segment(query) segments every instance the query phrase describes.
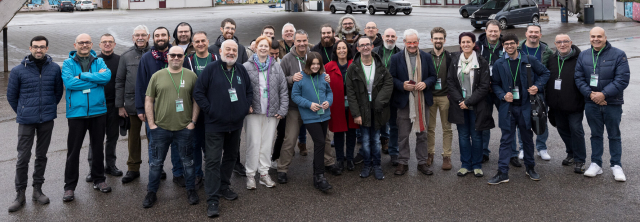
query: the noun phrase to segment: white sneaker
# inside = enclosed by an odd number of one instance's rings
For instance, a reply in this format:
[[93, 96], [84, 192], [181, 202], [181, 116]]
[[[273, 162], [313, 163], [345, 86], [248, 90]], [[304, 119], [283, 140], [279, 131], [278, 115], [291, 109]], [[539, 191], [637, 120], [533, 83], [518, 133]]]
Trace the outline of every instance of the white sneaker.
[[256, 182], [254, 177], [252, 176], [247, 176], [247, 188], [248, 190], [252, 190], [256, 189]]
[[620, 182], [624, 182], [626, 181], [626, 177], [620, 165], [614, 165], [611, 169], [613, 172], [615, 180]]
[[518, 158], [520, 159], [518, 160], [523, 160], [524, 156], [524, 154], [522, 148], [519, 152]]
[[550, 156], [547, 151], [548, 150], [540, 150], [538, 153], [538, 154], [541, 158], [542, 159], [548, 161], [552, 158]]
[[272, 161], [270, 168], [273, 169], [277, 169], [277, 161]]
[[275, 186], [275, 182], [271, 180], [270, 176], [267, 174], [263, 174], [265, 175], [260, 175], [260, 179], [259, 183], [266, 186], [266, 187], [270, 188]]
[[602, 168], [595, 163], [591, 163], [591, 164], [587, 170], [583, 175], [589, 177], [595, 177], [595, 176], [603, 173]]

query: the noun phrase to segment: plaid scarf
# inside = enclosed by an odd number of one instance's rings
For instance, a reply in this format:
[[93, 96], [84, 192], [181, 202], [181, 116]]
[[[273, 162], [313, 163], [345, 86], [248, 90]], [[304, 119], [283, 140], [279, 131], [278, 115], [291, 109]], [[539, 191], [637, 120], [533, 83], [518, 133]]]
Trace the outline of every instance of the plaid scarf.
[[154, 59], [161, 61], [168, 64], [167, 56], [169, 51], [170, 50], [168, 50], [164, 52], [159, 52], [159, 51], [155, 49], [151, 49], [152, 57], [153, 55]]

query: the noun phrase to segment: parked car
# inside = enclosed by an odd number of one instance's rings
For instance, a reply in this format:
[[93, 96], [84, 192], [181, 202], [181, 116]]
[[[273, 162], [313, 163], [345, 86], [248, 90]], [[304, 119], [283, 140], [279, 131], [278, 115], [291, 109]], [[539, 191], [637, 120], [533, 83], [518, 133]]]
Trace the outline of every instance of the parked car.
[[540, 14], [537, 3], [533, 0], [491, 0], [470, 16], [472, 26], [477, 29], [484, 27], [487, 21], [494, 19], [499, 21], [501, 29], [506, 29], [514, 25], [532, 23], [538, 23]]
[[366, 13], [367, 9], [367, 4], [358, 0], [332, 0], [330, 4], [330, 10], [332, 14], [335, 14], [337, 10], [338, 11], [345, 11], [345, 13], [350, 14], [355, 11], [357, 12]]
[[368, 0], [368, 8], [370, 15], [374, 15], [377, 11], [384, 12], [384, 14], [396, 15], [400, 11], [407, 15], [411, 14], [412, 10], [412, 6], [410, 2], [399, 0]]
[[481, 8], [488, 0], [473, 0], [473, 1], [465, 5], [460, 7], [459, 12], [464, 18], [467, 18], [477, 10]]
[[75, 10], [82, 11], [87, 10], [91, 10], [92, 12], [95, 8], [94, 3], [93, 5], [92, 1], [76, 1], [76, 5]]
[[74, 5], [69, 1], [61, 1], [60, 3], [59, 1], [58, 9], [57, 7], [58, 12], [62, 12], [66, 11], [73, 12], [74, 10]]

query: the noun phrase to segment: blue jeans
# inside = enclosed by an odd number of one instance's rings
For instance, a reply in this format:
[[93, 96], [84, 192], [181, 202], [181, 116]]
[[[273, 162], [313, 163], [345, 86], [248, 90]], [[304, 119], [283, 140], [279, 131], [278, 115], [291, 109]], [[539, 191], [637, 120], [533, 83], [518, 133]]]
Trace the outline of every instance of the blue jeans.
[[195, 180], [192, 149], [191, 142], [193, 130], [184, 129], [177, 131], [170, 131], [158, 127], [158, 128], [151, 130], [153, 137], [149, 153], [153, 158], [149, 164], [149, 182], [147, 190], [149, 192], [157, 192], [159, 186], [162, 169], [170, 145], [178, 144], [179, 155], [183, 164], [187, 190], [195, 190]]
[[398, 127], [396, 122], [397, 116], [397, 108], [396, 108], [392, 106], [390, 108], [390, 118], [387, 124], [387, 126], [389, 129], [389, 140], [388, 149], [389, 155], [393, 156], [397, 156], [399, 155], [398, 136]]
[[483, 154], [482, 153], [482, 141], [483, 143], [482, 132], [484, 131], [476, 131], [475, 126], [476, 116], [475, 111], [471, 110], [463, 110], [464, 114], [464, 124], [457, 124], [459, 139], [460, 153], [461, 167], [468, 170], [475, 169], [481, 169], [482, 167]]
[[[548, 138], [549, 130], [548, 125], [545, 121], [545, 125], [547, 129], [542, 135], [536, 135], [535, 144], [537, 150], [539, 151], [543, 150], [547, 150], [547, 147], [546, 142]], [[513, 155], [514, 157], [518, 156], [519, 152], [518, 146], [514, 143], [513, 148]], [[518, 142], [520, 149], [523, 145], [523, 142], [521, 138], [523, 136], [518, 133]], [[544, 94], [539, 94], [541, 95], [543, 99], [544, 98]]]
[[[173, 178], [174, 177], [178, 177], [183, 176], [183, 166], [180, 157], [177, 142], [173, 142], [171, 145], [171, 162], [173, 166], [172, 171]], [[149, 157], [149, 163], [151, 163], [152, 159], [153, 159], [150, 151], [151, 149], [151, 143], [153, 142], [152, 137], [152, 133], [149, 127], [148, 122], [145, 122], [145, 126], [148, 133], [147, 137], [148, 141], [149, 149], [148, 147], [149, 153], [148, 151]]]
[[503, 173], [508, 173], [509, 169], [509, 162], [512, 157], [512, 148], [515, 144], [516, 128], [518, 128], [523, 138], [524, 146], [524, 162], [527, 167], [531, 167], [535, 166], [533, 144], [533, 131], [529, 128], [526, 127], [525, 119], [522, 115], [523, 110], [521, 106], [517, 106], [511, 105], [509, 109], [510, 127], [508, 130], [502, 129], [502, 135], [499, 153], [499, 171]]
[[603, 143], [603, 136], [605, 125], [606, 127], [609, 144], [609, 149], [611, 158], [610, 161], [610, 166], [618, 165], [621, 166], [621, 156], [622, 152], [621, 143], [621, 135], [620, 128], [621, 116], [623, 112], [621, 105], [610, 105], [602, 106], [589, 102], [585, 103], [585, 111], [588, 123], [591, 130], [591, 145], [592, 149], [591, 162], [597, 164], [602, 167]]
[[204, 116], [200, 115], [199, 119], [193, 132], [193, 137], [192, 141], [193, 147], [194, 168], [196, 177], [203, 177], [204, 175], [202, 169], [203, 157], [203, 153], [205, 150], [205, 129]]
[[[354, 160], [354, 151], [355, 147], [356, 139], [355, 133], [356, 129], [349, 129], [345, 132], [334, 132], [334, 141], [337, 161]], [[346, 157], [345, 154], [345, 135], [346, 137]]]
[[362, 146], [360, 150], [362, 152], [364, 160], [364, 166], [381, 166], [381, 152], [380, 133], [380, 129], [376, 130], [375, 127], [367, 127], [361, 126], [360, 130], [362, 135]]
[[300, 127], [298, 139], [299, 143], [303, 143], [306, 144], [306, 141], [307, 137], [306, 139], [307, 131], [305, 125], [303, 125]]
[[566, 153], [574, 158], [575, 162], [585, 163], [586, 155], [585, 135], [582, 122], [584, 117], [584, 111], [572, 112], [556, 111], [555, 117], [556, 125], [559, 134], [561, 138], [565, 144], [566, 149]]

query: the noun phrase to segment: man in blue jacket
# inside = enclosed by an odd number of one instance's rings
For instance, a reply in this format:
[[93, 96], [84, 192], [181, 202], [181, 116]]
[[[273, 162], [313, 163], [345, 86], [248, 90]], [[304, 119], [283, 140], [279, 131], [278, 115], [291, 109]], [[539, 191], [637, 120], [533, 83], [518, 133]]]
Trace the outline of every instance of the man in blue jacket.
[[591, 164], [583, 176], [594, 177], [602, 172], [603, 134], [605, 125], [609, 141], [609, 148], [611, 157], [610, 164], [615, 180], [622, 182], [627, 181], [621, 166], [621, 153], [622, 153], [620, 128], [622, 109], [624, 102], [623, 92], [629, 84], [630, 70], [625, 52], [612, 46], [607, 40], [605, 30], [599, 27], [595, 27], [590, 32], [591, 49], [580, 52], [575, 70], [575, 79], [576, 85], [585, 98], [585, 111], [588, 123], [591, 130], [591, 145], [592, 149]]
[[[492, 84], [492, 88], [497, 97], [501, 99], [499, 109], [499, 126], [502, 132], [502, 137], [500, 142], [499, 157], [499, 169], [497, 174], [493, 178], [489, 180], [488, 184], [499, 184], [509, 181], [508, 174], [510, 160], [512, 156], [512, 146], [515, 142], [516, 130], [516, 126], [520, 131], [524, 146], [524, 158], [526, 169], [526, 174], [533, 180], [537, 181], [541, 178], [534, 169], [533, 131], [531, 129], [531, 104], [529, 101], [529, 97], [543, 91], [550, 74], [549, 70], [544, 67], [541, 62], [532, 56], [528, 55], [517, 50], [518, 38], [515, 34], [508, 34], [503, 37], [502, 41], [503, 47], [507, 54], [495, 62], [493, 67]], [[527, 68], [530, 64], [532, 75], [533, 85], [529, 88], [528, 72]]]
[[65, 181], [63, 201], [74, 201], [74, 191], [77, 185], [79, 174], [79, 155], [87, 130], [89, 131], [90, 141], [90, 148], [94, 157], [91, 168], [91, 175], [94, 184], [93, 188], [107, 194], [112, 189], [105, 183], [104, 168], [104, 159], [103, 144], [105, 135], [107, 106], [103, 87], [111, 80], [111, 72], [101, 58], [97, 58], [96, 52], [91, 49], [93, 45], [91, 38], [88, 34], [80, 34], [75, 41], [74, 46], [77, 51], [70, 51], [69, 58], [64, 61], [62, 69], [62, 79], [66, 88], [66, 114], [69, 129], [67, 146], [68, 150], [65, 171]]
[[57, 115], [57, 106], [62, 97], [64, 88], [62, 83], [60, 66], [53, 62], [51, 57], [46, 54], [48, 49], [48, 40], [43, 36], [35, 36], [30, 43], [30, 55], [25, 57], [22, 62], [11, 70], [7, 90], [7, 99], [11, 107], [17, 115], [16, 121], [19, 125], [18, 130], [18, 143], [17, 147], [18, 153], [16, 168], [15, 185], [17, 196], [9, 208], [8, 212], [14, 212], [21, 209], [25, 202], [25, 192], [28, 182], [28, 170], [34, 138], [37, 134], [36, 155], [33, 177], [33, 199], [42, 204], [49, 204], [49, 198], [43, 194], [41, 188], [44, 181], [44, 175], [47, 162], [47, 154], [55, 119]]

